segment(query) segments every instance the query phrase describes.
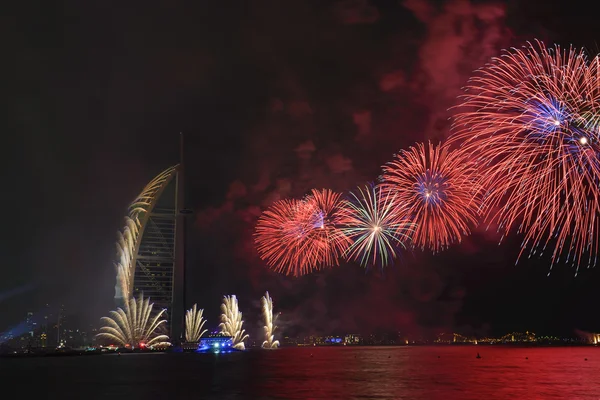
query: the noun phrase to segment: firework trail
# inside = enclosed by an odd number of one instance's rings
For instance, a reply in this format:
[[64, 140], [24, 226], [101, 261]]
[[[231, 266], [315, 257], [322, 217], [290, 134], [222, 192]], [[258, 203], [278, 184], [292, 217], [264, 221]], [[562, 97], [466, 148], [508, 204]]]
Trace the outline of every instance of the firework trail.
[[481, 188], [476, 179], [476, 169], [474, 164], [470, 162], [459, 152], [450, 150], [448, 146], [428, 144], [418, 144], [396, 155], [394, 160], [384, 166], [381, 186], [382, 190], [393, 195], [394, 211], [398, 213], [401, 220], [413, 222], [414, 228], [410, 233], [412, 245], [423, 249], [427, 247], [435, 252], [445, 249], [452, 243], [461, 241], [462, 236], [470, 234], [469, 226], [477, 223], [480, 204]]
[[132, 218], [148, 215], [148, 211], [151, 207], [157, 196], [168, 182], [174, 177], [179, 165], [175, 165], [163, 171], [155, 177], [144, 187], [142, 191], [129, 206], [129, 216]]
[[265, 340], [262, 344], [261, 348], [273, 349], [279, 347], [280, 344], [278, 340], [274, 340], [274, 332], [277, 327], [273, 324], [277, 318], [277, 316], [273, 317], [273, 302], [269, 295], [268, 290], [265, 295], [261, 298], [262, 310], [265, 326], [264, 324]]
[[529, 256], [550, 249], [552, 264], [558, 263], [564, 256], [564, 261], [578, 267], [587, 258], [588, 267], [596, 263], [598, 222], [600, 207], [598, 188], [600, 181], [598, 118], [600, 107], [600, 62], [597, 56], [590, 63], [583, 52], [574, 49], [548, 48], [539, 41], [520, 49], [513, 49], [480, 70], [470, 81], [463, 96], [462, 111], [456, 115], [450, 140], [461, 144], [462, 150], [476, 160], [481, 170], [482, 183], [486, 189], [483, 206], [487, 222], [499, 224], [499, 230], [506, 234], [513, 228], [524, 235], [520, 256], [529, 248]]
[[341, 194], [326, 190], [314, 190], [302, 200], [282, 200], [275, 203], [261, 215], [257, 223], [254, 238], [259, 256], [276, 272], [297, 276], [307, 274], [324, 267], [338, 264], [338, 259], [350, 244], [350, 241], [339, 227], [345, 214], [344, 209], [346, 202], [341, 199]]
[[189, 343], [197, 342], [207, 330], [206, 329], [202, 330], [203, 327], [206, 321], [203, 317], [203, 309], [197, 309], [197, 305], [195, 303], [192, 308], [186, 311], [185, 322], [185, 336], [186, 342], [191, 342]]
[[388, 265], [399, 256], [399, 248], [406, 248], [405, 242], [409, 240], [409, 235], [413, 228], [411, 224], [401, 219], [395, 196], [389, 192], [384, 192], [377, 186], [372, 185], [364, 188], [358, 188], [356, 193], [351, 192], [351, 199], [348, 204], [348, 208], [344, 220], [344, 233], [352, 240], [352, 244], [345, 253], [345, 257], [359, 261], [365, 267], [377, 265], [383, 268]]
[[126, 303], [124, 309], [119, 308], [115, 311], [110, 311], [110, 317], [104, 317], [100, 320], [105, 324], [101, 328], [97, 338], [102, 339], [107, 339], [111, 341], [116, 342], [123, 347], [128, 346], [132, 348], [145, 347], [168, 344], [168, 336], [155, 333], [159, 327], [167, 322], [165, 319], [160, 319], [167, 310], [163, 309], [152, 318], [151, 317], [153, 306], [149, 298], [145, 299], [140, 295], [137, 301], [132, 298]]
[[221, 333], [232, 338], [232, 346], [237, 349], [241, 350], [245, 350], [244, 340], [248, 338], [248, 336], [242, 328], [243, 324], [242, 315], [238, 308], [238, 302], [235, 295], [224, 296], [222, 305], [221, 306], [221, 322], [219, 326]]
[[116, 245], [117, 249], [117, 255], [118, 261], [114, 263], [117, 274], [116, 295], [116, 299], [125, 299], [125, 303], [131, 297], [131, 293], [134, 269], [132, 265], [135, 249], [136, 241], [139, 234], [140, 224], [138, 218], [125, 217], [125, 226], [122, 232], [118, 232], [118, 236]]

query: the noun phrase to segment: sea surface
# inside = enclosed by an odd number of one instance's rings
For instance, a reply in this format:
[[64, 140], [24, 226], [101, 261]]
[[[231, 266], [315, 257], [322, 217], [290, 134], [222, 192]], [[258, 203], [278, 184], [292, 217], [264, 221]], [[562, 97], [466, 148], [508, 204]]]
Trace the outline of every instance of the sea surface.
[[[600, 347], [531, 348], [480, 345], [476, 346], [404, 347], [317, 347], [287, 348], [271, 351], [252, 350], [242, 353], [218, 354], [170, 354], [166, 353], [0, 359], [0, 382], [7, 399], [28, 398], [59, 399], [363, 399], [476, 399], [481, 400], [504, 399], [600, 399]], [[481, 358], [475, 358], [479, 351]]]

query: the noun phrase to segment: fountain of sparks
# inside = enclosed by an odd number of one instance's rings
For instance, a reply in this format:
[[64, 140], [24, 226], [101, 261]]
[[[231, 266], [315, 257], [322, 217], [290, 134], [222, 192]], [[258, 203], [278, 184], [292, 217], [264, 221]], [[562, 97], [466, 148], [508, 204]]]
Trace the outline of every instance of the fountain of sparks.
[[245, 350], [244, 340], [248, 338], [249, 335], [245, 334], [245, 330], [241, 328], [243, 327], [242, 313], [239, 311], [237, 298], [234, 294], [230, 296], [224, 296], [222, 305], [221, 306], [221, 322], [219, 326], [221, 334], [232, 337], [232, 347], [239, 350]]

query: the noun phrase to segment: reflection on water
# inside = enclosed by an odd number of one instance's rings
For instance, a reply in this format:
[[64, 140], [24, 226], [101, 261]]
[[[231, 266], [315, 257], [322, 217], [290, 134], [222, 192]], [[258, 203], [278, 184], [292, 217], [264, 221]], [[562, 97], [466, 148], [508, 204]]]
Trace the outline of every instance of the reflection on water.
[[[534, 398], [555, 399], [600, 399], [600, 385], [597, 375], [600, 365], [600, 349], [593, 347], [555, 348], [525, 348], [473, 346], [449, 347], [352, 347], [286, 348], [274, 351], [252, 351], [219, 355], [207, 354], [160, 354], [21, 359], [0, 359], [0, 375], [3, 381], [18, 384], [29, 382], [28, 394], [44, 394], [43, 398], [199, 399], [204, 398], [311, 399], [526, 399]], [[477, 352], [481, 354], [481, 359], [476, 358]]]
[[[406, 399], [465, 399], [570, 398], [600, 398], [600, 384], [595, 376], [600, 363], [600, 349], [588, 347], [576, 348], [523, 348], [471, 346], [457, 347], [342, 348], [290, 349], [289, 361], [278, 355], [267, 355], [259, 360], [257, 393], [276, 393], [284, 398], [337, 398], [344, 399], [359, 398]], [[476, 358], [477, 352], [481, 353], [481, 359]]]

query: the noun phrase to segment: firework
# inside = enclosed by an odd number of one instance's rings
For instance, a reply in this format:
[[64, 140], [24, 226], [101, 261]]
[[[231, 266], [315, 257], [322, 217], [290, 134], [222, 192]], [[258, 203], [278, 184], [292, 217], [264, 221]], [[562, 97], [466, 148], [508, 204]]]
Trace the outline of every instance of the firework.
[[221, 322], [219, 326], [221, 333], [226, 336], [230, 336], [232, 339], [232, 346], [237, 349], [244, 350], [245, 348], [244, 340], [248, 338], [248, 336], [242, 328], [243, 324], [242, 315], [238, 308], [238, 302], [235, 295], [224, 296], [222, 305], [221, 306]]
[[415, 225], [410, 234], [412, 244], [422, 249], [426, 247], [436, 252], [446, 248], [454, 242], [460, 242], [462, 236], [470, 233], [469, 226], [477, 223], [480, 204], [481, 188], [476, 179], [476, 169], [473, 163], [468, 161], [460, 152], [450, 150], [447, 145], [429, 145], [419, 144], [397, 154], [394, 160], [383, 167], [381, 190], [394, 195], [394, 209], [402, 220], [410, 221]]
[[461, 144], [462, 150], [476, 160], [482, 173], [482, 182], [486, 188], [483, 207], [488, 222], [498, 224], [500, 231], [506, 234], [513, 228], [524, 235], [520, 256], [529, 248], [529, 256], [547, 249], [551, 252], [552, 264], [558, 263], [564, 256], [564, 261], [578, 267], [585, 257], [589, 266], [596, 263], [598, 222], [600, 207], [598, 188], [600, 181], [598, 118], [600, 107], [600, 61], [596, 56], [590, 64], [583, 52], [573, 49], [547, 48], [540, 41], [520, 49], [513, 49], [483, 68], [471, 79], [464, 95], [460, 113], [456, 114], [451, 141]]
[[318, 190], [313, 189], [310, 194], [304, 200], [305, 207], [298, 217], [306, 219], [304, 223], [311, 228], [306, 236], [307, 246], [313, 254], [318, 265], [326, 266], [339, 265], [339, 259], [343, 254], [351, 243], [351, 241], [344, 233], [343, 228], [343, 221], [347, 212], [347, 202], [341, 198], [342, 194], [334, 192], [328, 189]]
[[117, 249], [117, 256], [118, 260], [115, 264], [115, 268], [117, 273], [116, 298], [121, 299], [129, 299], [131, 295], [132, 280], [134, 272], [133, 261], [136, 243], [139, 233], [140, 224], [138, 218], [125, 217], [125, 226], [122, 232], [118, 232]]
[[105, 324], [100, 328], [100, 332], [97, 337], [103, 339], [107, 339], [124, 347], [139, 348], [149, 347], [161, 345], [168, 345], [169, 338], [165, 335], [161, 335], [156, 332], [161, 325], [166, 324], [166, 320], [161, 318], [167, 310], [163, 309], [151, 318], [153, 306], [149, 298], [145, 299], [140, 295], [137, 301], [132, 298], [126, 303], [124, 309], [119, 308], [115, 311], [110, 311], [110, 317], [104, 317], [100, 320]]
[[262, 310], [265, 326], [264, 324], [265, 340], [262, 344], [262, 348], [273, 349], [279, 347], [279, 341], [274, 340], [274, 332], [277, 327], [273, 324], [277, 318], [277, 316], [273, 317], [273, 302], [269, 295], [268, 290], [265, 295], [261, 298]]
[[202, 330], [203, 327], [206, 321], [203, 317], [203, 309], [197, 309], [197, 305], [195, 303], [192, 308], [186, 311], [185, 322], [185, 334], [186, 342], [198, 342], [202, 335], [207, 331], [206, 329]]
[[337, 265], [338, 259], [350, 243], [349, 239], [345, 236], [340, 228], [345, 203], [341, 198], [341, 194], [326, 190], [314, 190], [304, 200], [282, 200], [275, 203], [261, 215], [256, 225], [255, 238], [256, 247], [260, 257], [266, 261], [267, 265], [277, 272], [298, 276], [312, 272], [326, 266]]
[[307, 208], [303, 201], [285, 199], [275, 203], [261, 215], [256, 225], [255, 238], [256, 247], [260, 257], [275, 271], [288, 274], [299, 275], [309, 272], [315, 260], [311, 259], [311, 254], [301, 251], [305, 246], [305, 237], [308, 231], [312, 228], [306, 223], [304, 218], [299, 218], [300, 214]]
[[163, 171], [147, 184], [142, 191], [130, 205], [129, 208], [129, 216], [133, 218], [140, 215], [147, 214], [148, 210], [152, 205], [162, 188], [164, 188], [173, 177], [179, 166], [175, 165]]
[[400, 218], [400, 214], [396, 208], [395, 196], [389, 192], [384, 192], [377, 186], [372, 185], [364, 188], [358, 188], [356, 193], [352, 192], [344, 220], [344, 234], [353, 241], [344, 254], [347, 258], [357, 260], [362, 266], [377, 265], [383, 267], [388, 265], [399, 256], [399, 248], [406, 248], [405, 243], [409, 238], [408, 234], [412, 231], [412, 225]]

